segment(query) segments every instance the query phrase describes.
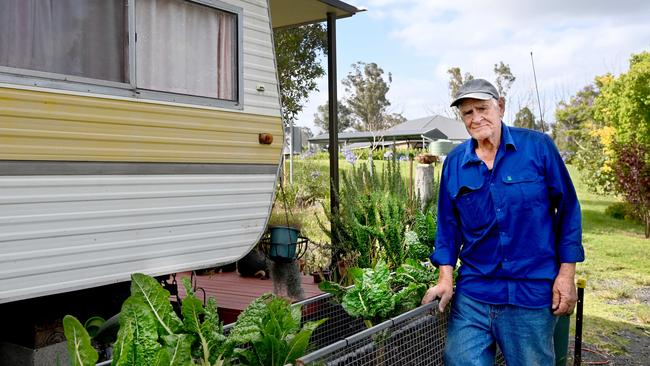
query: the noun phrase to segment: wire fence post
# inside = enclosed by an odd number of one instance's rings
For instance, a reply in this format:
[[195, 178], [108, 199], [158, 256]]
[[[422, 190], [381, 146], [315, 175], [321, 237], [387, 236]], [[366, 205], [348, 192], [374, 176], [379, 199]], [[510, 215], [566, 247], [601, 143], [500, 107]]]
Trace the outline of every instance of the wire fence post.
[[574, 366], [579, 366], [581, 363], [582, 334], [583, 313], [584, 295], [584, 290], [586, 286], [586, 279], [579, 279], [577, 282], [578, 299], [576, 312], [575, 343], [574, 350], [575, 348], [574, 362]]

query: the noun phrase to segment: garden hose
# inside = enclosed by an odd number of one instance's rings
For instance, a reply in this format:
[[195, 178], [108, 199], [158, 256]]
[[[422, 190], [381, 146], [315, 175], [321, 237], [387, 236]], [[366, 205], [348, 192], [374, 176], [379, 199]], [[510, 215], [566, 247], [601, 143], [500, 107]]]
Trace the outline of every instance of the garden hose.
[[577, 284], [578, 299], [576, 313], [575, 341], [574, 350], [574, 366], [577, 366], [581, 364], [582, 338], [583, 311], [584, 295], [584, 290], [586, 286], [586, 279], [578, 279]]

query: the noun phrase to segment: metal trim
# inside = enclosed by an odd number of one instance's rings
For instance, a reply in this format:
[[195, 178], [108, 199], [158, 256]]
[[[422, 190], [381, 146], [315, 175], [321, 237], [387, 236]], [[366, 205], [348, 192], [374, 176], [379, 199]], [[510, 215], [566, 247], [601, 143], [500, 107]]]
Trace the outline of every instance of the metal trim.
[[353, 13], [348, 16], [351, 16], [359, 12], [364, 11], [364, 9], [361, 9], [356, 7], [352, 5], [339, 0], [319, 0], [320, 2], [346, 12], [351, 13]]
[[214, 164], [192, 163], [153, 163], [103, 162], [44, 161], [21, 161], [8, 160], [0, 162], [0, 176], [58, 175], [157, 175], [200, 174], [277, 174], [278, 165], [272, 164]]

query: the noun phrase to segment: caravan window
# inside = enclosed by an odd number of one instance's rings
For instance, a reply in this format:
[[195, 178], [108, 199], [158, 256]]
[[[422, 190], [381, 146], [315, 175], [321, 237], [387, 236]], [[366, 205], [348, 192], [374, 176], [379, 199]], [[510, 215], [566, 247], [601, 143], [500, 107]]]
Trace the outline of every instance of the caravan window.
[[240, 40], [242, 10], [216, 0], [76, 0], [0, 0], [0, 81], [133, 97], [218, 106], [240, 106], [242, 78]]
[[125, 0], [61, 0], [53, 1], [31, 0], [0, 0], [0, 66], [119, 82], [128, 82], [127, 69], [126, 27]]
[[137, 61], [136, 66], [137, 84], [140, 88], [231, 100], [236, 100], [236, 63], [237, 59], [236, 36], [236, 18], [234, 14], [186, 1], [170, 0], [137, 0], [136, 5]]

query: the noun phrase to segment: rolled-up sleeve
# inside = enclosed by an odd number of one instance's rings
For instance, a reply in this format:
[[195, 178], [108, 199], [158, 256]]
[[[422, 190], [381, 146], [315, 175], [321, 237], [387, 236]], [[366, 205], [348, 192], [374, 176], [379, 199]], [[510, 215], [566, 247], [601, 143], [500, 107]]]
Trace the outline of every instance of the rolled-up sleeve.
[[437, 220], [437, 227], [434, 252], [430, 257], [431, 262], [436, 266], [445, 265], [450, 265], [455, 266], [458, 260], [461, 242], [460, 237], [461, 237], [458, 219], [455, 212], [451, 195], [448, 188], [448, 181], [445, 179], [448, 175], [448, 166], [446, 160], [443, 169], [439, 190]]
[[574, 263], [584, 261], [585, 256], [582, 241], [581, 209], [574, 186], [572, 182], [568, 171], [553, 141], [547, 136], [545, 136], [545, 159], [546, 181], [550, 196], [552, 207], [556, 210], [554, 218], [554, 225], [558, 258], [560, 263]]

